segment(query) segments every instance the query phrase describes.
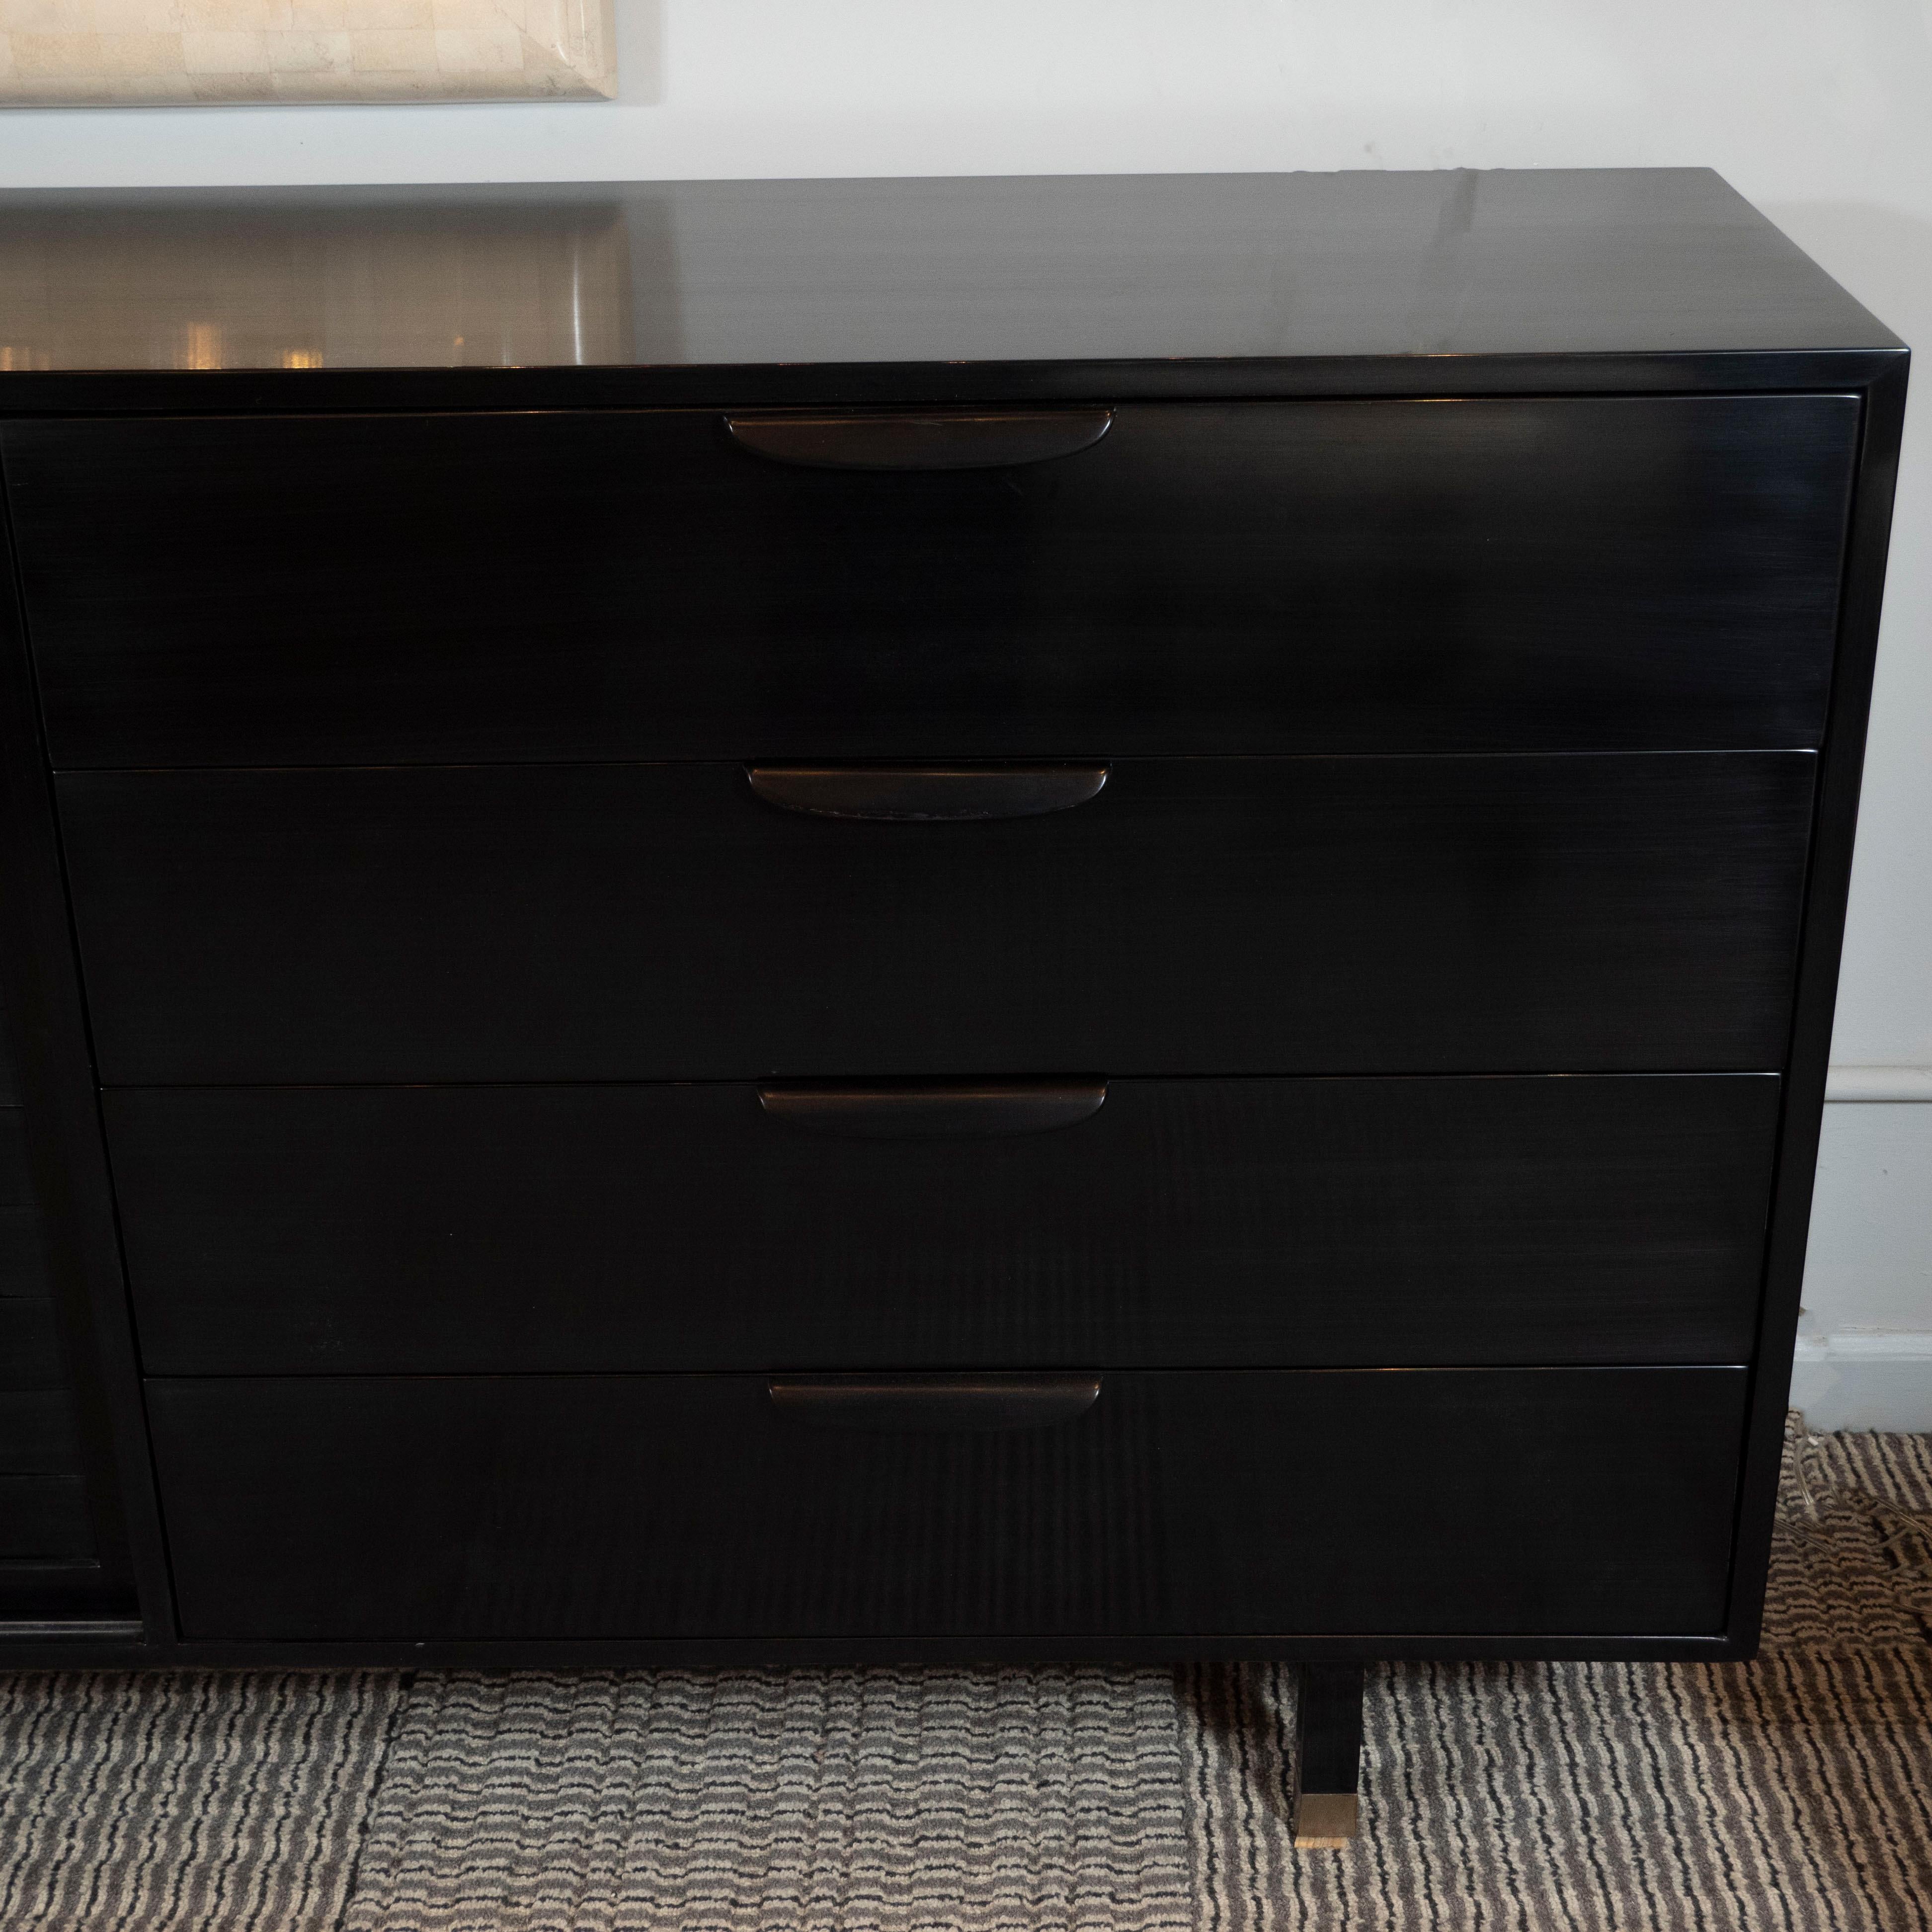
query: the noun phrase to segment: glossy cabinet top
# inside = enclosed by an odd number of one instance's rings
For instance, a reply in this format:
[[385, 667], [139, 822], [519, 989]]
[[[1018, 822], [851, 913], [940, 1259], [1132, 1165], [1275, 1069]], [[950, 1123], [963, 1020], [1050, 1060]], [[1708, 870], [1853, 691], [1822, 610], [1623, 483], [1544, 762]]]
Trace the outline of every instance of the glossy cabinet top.
[[1469, 356], [1714, 354], [1895, 348], [1893, 337], [1710, 171], [1663, 170], [967, 178], [390, 188], [11, 192], [0, 196], [0, 372], [414, 370], [1106, 362]]

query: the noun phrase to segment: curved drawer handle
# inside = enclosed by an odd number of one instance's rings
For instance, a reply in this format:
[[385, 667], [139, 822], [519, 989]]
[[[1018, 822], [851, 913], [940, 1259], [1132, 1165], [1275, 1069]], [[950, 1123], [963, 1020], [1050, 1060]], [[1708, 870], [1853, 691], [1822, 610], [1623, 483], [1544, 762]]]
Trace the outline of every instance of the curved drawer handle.
[[819, 816], [887, 822], [961, 821], [1036, 816], [1076, 807], [1097, 796], [1107, 782], [1109, 768], [1106, 764], [1058, 764], [904, 767], [756, 765], [746, 767], [751, 788], [759, 798], [782, 809]]
[[1024, 1135], [1046, 1132], [1077, 1124], [1097, 1113], [1107, 1097], [1106, 1081], [1064, 1079], [915, 1084], [808, 1082], [766, 1084], [758, 1089], [762, 1108], [772, 1118], [800, 1128], [853, 1138], [916, 1139]]
[[845, 470], [936, 471], [1005, 467], [1038, 463], [1076, 454], [1099, 442], [1112, 424], [1110, 408], [1066, 410], [904, 414], [882, 412], [839, 416], [798, 415], [727, 415], [723, 421], [732, 440], [761, 458], [792, 466]]
[[882, 1378], [854, 1376], [801, 1379], [773, 1378], [768, 1384], [768, 1397], [780, 1414], [788, 1420], [818, 1426], [890, 1432], [1013, 1432], [1051, 1427], [1074, 1420], [1095, 1406], [1101, 1391], [1101, 1378], [1096, 1374], [1053, 1375], [916, 1375]]

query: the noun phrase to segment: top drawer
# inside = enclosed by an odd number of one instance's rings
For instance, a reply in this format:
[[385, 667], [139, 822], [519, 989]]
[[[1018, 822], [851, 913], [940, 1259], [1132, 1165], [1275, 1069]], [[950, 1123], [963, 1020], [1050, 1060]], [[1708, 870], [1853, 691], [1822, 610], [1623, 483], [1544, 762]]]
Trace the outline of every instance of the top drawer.
[[[1814, 747], [1820, 740], [1858, 411], [1856, 398], [1832, 395], [1132, 405], [1075, 453], [964, 469], [805, 467], [756, 453], [711, 411], [14, 422], [0, 435], [52, 754], [59, 766], [1568, 748]], [[934, 438], [914, 434], [911, 459], [930, 461]]]

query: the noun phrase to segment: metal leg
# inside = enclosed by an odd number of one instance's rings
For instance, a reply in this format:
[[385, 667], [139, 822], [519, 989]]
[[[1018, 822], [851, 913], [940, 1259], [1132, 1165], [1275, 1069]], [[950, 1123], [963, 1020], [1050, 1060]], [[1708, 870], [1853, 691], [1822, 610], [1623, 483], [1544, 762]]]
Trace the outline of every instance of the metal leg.
[[1359, 1664], [1304, 1664], [1298, 1667], [1292, 1818], [1295, 1844], [1306, 1849], [1338, 1849], [1357, 1835], [1364, 1666]]

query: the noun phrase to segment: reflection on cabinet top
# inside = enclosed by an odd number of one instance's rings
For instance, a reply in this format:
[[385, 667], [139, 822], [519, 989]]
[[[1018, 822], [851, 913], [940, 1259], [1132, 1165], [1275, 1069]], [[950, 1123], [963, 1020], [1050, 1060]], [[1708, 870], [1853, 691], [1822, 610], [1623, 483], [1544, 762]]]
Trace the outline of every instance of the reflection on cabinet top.
[[923, 370], [907, 394], [973, 393], [974, 368], [993, 365], [1006, 387], [1036, 387], [1084, 364], [1144, 364], [1144, 393], [1213, 393], [1238, 364], [1340, 358], [1345, 389], [1376, 358], [1430, 361], [1366, 378], [1376, 386], [1454, 389], [1484, 379], [1434, 358], [1564, 357], [1577, 366], [1546, 376], [1554, 387], [1599, 386], [1593, 357], [1654, 357], [1652, 386], [1783, 386], [1817, 352], [1898, 352], [1897, 340], [1714, 174], [1702, 170], [1627, 170], [206, 190], [14, 191], [0, 199], [0, 395], [27, 407], [76, 392], [59, 371], [176, 372], [172, 392], [209, 400], [209, 371], [275, 372], [246, 391], [304, 406], [328, 398], [344, 371], [466, 371], [502, 400], [543, 371], [760, 370], [847, 368], [854, 395], [902, 370]]

